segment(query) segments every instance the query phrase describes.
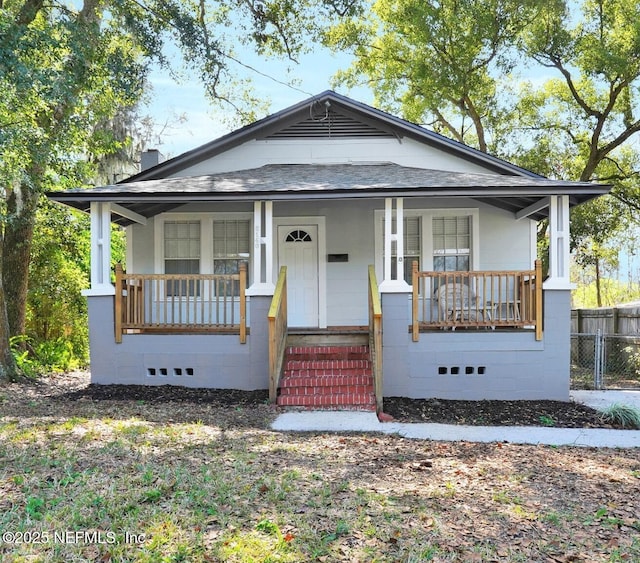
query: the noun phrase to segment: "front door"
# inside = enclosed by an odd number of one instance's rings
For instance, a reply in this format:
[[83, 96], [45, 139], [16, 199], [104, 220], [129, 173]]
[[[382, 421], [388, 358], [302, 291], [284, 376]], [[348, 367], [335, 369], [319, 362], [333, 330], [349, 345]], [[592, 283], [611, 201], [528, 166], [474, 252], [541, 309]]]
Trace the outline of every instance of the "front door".
[[317, 225], [278, 226], [278, 257], [279, 267], [287, 266], [287, 293], [288, 325], [292, 327], [319, 327], [319, 290], [318, 267], [318, 229]]

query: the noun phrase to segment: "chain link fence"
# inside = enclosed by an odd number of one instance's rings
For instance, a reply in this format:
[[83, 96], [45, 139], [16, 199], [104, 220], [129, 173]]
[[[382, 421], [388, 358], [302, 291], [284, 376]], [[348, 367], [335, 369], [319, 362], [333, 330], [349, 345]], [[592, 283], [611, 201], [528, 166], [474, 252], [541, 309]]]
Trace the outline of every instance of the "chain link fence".
[[589, 334], [575, 333], [571, 335], [571, 388], [584, 390], [615, 389], [640, 389], [640, 337], [603, 334], [599, 331], [595, 334]]

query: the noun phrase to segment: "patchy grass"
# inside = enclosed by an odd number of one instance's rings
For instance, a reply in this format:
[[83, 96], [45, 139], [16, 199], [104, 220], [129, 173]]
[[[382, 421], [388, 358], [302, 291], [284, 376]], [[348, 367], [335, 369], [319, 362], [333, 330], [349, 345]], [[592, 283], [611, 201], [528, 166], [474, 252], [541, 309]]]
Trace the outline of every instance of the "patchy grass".
[[12, 385], [1, 390], [7, 399], [0, 408], [0, 531], [11, 534], [0, 545], [0, 560], [10, 562], [36, 561], [239, 562], [359, 561], [363, 562], [476, 561], [640, 561], [640, 518], [636, 507], [640, 492], [640, 451], [488, 444], [421, 442], [391, 436], [328, 434], [280, 434], [267, 429], [273, 413], [268, 407], [253, 410], [175, 402], [152, 404], [133, 401], [62, 401], [44, 393], [31, 393]]

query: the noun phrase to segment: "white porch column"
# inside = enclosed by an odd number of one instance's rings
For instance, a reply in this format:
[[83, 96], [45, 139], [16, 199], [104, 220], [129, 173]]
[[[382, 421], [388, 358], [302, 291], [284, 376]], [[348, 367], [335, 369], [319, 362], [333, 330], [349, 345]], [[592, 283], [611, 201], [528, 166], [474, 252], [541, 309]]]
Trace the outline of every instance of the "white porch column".
[[[411, 291], [411, 287], [404, 279], [404, 225], [403, 198], [386, 198], [385, 203], [384, 244], [384, 257], [383, 280], [380, 284], [379, 290], [384, 293], [406, 293]], [[395, 240], [397, 261], [395, 276], [392, 276], [392, 244]], [[396, 225], [395, 232], [393, 232], [393, 219], [395, 215]], [[395, 199], [395, 213], [393, 207], [393, 200]]]
[[115, 289], [111, 281], [111, 249], [110, 245], [111, 225], [111, 205], [107, 202], [91, 202], [90, 206], [91, 222], [91, 286], [89, 290], [83, 291], [83, 295], [115, 295]]
[[[263, 202], [257, 200], [254, 204], [253, 247], [252, 257], [253, 283], [247, 290], [246, 295], [273, 295], [275, 288], [273, 281], [273, 202], [269, 201]], [[263, 267], [263, 246], [264, 248], [264, 270]]]
[[268, 200], [265, 204], [265, 221], [264, 219], [265, 236], [263, 240], [265, 247], [265, 283], [273, 285], [273, 202]]
[[565, 195], [550, 197], [549, 214], [549, 276], [544, 285], [544, 289], [564, 289], [568, 290], [572, 289], [569, 270], [570, 260], [570, 250], [569, 231], [570, 227], [569, 216], [569, 197]]

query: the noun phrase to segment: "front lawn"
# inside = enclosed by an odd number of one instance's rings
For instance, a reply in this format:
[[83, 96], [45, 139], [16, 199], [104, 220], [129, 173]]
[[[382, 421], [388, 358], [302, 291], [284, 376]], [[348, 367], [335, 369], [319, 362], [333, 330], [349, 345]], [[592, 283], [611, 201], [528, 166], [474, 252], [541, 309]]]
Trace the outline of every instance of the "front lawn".
[[49, 391], [46, 383], [26, 390], [15, 385], [0, 387], [0, 532], [0, 561], [243, 561], [363, 561], [640, 561], [640, 450], [604, 450], [518, 445], [422, 442], [381, 435], [280, 434], [267, 428], [273, 413], [269, 406], [215, 405], [175, 401], [151, 403], [140, 400], [64, 400]]

